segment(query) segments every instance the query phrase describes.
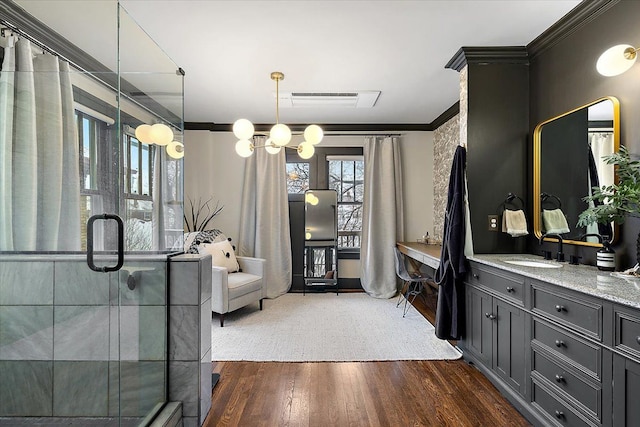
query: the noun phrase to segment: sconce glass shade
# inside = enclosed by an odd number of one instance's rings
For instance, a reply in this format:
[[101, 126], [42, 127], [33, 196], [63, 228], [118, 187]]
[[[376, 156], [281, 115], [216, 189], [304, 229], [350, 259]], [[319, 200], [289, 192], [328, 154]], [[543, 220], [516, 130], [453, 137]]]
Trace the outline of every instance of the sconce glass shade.
[[150, 134], [152, 141], [159, 145], [165, 146], [172, 142], [174, 135], [172, 130], [166, 125], [161, 123], [158, 123], [151, 126]]
[[254, 150], [254, 146], [251, 141], [245, 139], [243, 140], [238, 140], [235, 146], [236, 153], [242, 157], [247, 157], [251, 156]]
[[167, 145], [166, 148], [167, 153], [171, 158], [176, 159], [180, 159], [184, 157], [184, 146], [181, 142], [175, 141], [173, 141]]
[[291, 131], [287, 125], [281, 123], [274, 125], [271, 129], [270, 134], [270, 138], [275, 145], [279, 146], [283, 146], [287, 145], [290, 141], [292, 136]]
[[304, 140], [314, 145], [315, 145], [321, 142], [323, 138], [323, 131], [321, 127], [317, 125], [314, 124], [307, 126], [304, 132]]
[[153, 140], [151, 136], [151, 131], [152, 127], [147, 124], [143, 124], [138, 126], [135, 130], [135, 136], [137, 140], [144, 144], [153, 144]]
[[245, 119], [238, 119], [233, 126], [233, 132], [236, 137], [241, 140], [247, 140], [251, 138], [254, 134], [254, 126], [249, 120]]
[[270, 138], [266, 140], [265, 145], [265, 150], [270, 154], [276, 154], [280, 152], [282, 148], [283, 147], [277, 146], [272, 142]]
[[300, 157], [304, 159], [308, 159], [312, 157], [315, 152], [315, 148], [314, 145], [306, 141], [304, 141], [298, 146], [297, 150]]
[[607, 49], [599, 58], [596, 64], [597, 71], [604, 76], [615, 76], [623, 73], [632, 67], [636, 61], [637, 55], [635, 48], [633, 46], [626, 44], [620, 44]]

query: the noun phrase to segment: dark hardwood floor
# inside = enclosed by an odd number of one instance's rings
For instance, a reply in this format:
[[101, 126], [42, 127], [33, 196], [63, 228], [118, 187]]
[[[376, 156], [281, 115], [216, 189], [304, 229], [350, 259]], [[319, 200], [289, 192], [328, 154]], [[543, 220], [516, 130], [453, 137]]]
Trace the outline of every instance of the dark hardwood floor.
[[[530, 425], [480, 372], [461, 359], [456, 361], [407, 361], [328, 363], [234, 362], [213, 362], [213, 372], [222, 374], [212, 396], [212, 408], [203, 426], [319, 426], [388, 426], [392, 427], [419, 426], [524, 426]], [[435, 294], [425, 295], [426, 302], [417, 297], [414, 305], [430, 322], [434, 323], [436, 300]]]

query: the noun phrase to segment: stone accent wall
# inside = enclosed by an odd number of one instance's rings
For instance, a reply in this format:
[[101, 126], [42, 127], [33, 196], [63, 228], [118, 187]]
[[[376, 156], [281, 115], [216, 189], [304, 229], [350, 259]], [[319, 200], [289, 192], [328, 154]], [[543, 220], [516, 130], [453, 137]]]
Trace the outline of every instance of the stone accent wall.
[[449, 178], [454, 153], [458, 145], [466, 145], [467, 139], [468, 97], [468, 68], [466, 65], [460, 72], [460, 113], [451, 119], [434, 131], [434, 224], [433, 237], [439, 240], [443, 238], [444, 219], [446, 208]]
[[434, 225], [433, 236], [437, 239], [442, 239], [447, 198], [448, 186], [451, 167], [454, 153], [459, 143], [460, 134], [459, 115], [457, 115], [451, 119], [434, 131], [434, 178], [433, 182], [434, 196]]

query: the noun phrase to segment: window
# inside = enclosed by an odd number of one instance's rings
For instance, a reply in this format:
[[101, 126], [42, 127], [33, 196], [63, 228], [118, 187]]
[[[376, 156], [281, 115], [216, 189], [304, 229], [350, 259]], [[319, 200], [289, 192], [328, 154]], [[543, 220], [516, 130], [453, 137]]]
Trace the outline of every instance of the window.
[[359, 249], [362, 230], [362, 213], [364, 189], [364, 161], [362, 156], [327, 156], [328, 170], [328, 188], [336, 190], [338, 197], [338, 249]]
[[[89, 218], [95, 214], [104, 212], [105, 184], [101, 179], [106, 175], [103, 169], [105, 162], [101, 160], [106, 154], [104, 146], [101, 142], [106, 140], [107, 128], [107, 123], [79, 111], [75, 115], [78, 130], [79, 148], [80, 198], [81, 220], [81, 249], [86, 250], [86, 225]], [[96, 249], [102, 249], [103, 236], [100, 228], [96, 226], [94, 239]]]
[[288, 194], [304, 194], [305, 191], [310, 188], [310, 164], [307, 162], [286, 162], [287, 184]]
[[126, 215], [125, 228], [125, 250], [145, 251], [152, 249], [152, 220], [153, 204], [152, 191], [153, 159], [156, 146], [141, 143], [132, 134], [124, 133], [122, 141], [123, 189]]

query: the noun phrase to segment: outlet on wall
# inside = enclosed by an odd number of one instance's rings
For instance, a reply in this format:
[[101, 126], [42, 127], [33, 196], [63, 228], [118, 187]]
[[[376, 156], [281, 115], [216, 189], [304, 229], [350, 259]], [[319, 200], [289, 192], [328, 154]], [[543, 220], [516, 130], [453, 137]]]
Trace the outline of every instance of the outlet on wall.
[[499, 215], [488, 215], [488, 230], [491, 231], [495, 231], [495, 232], [499, 231]]

